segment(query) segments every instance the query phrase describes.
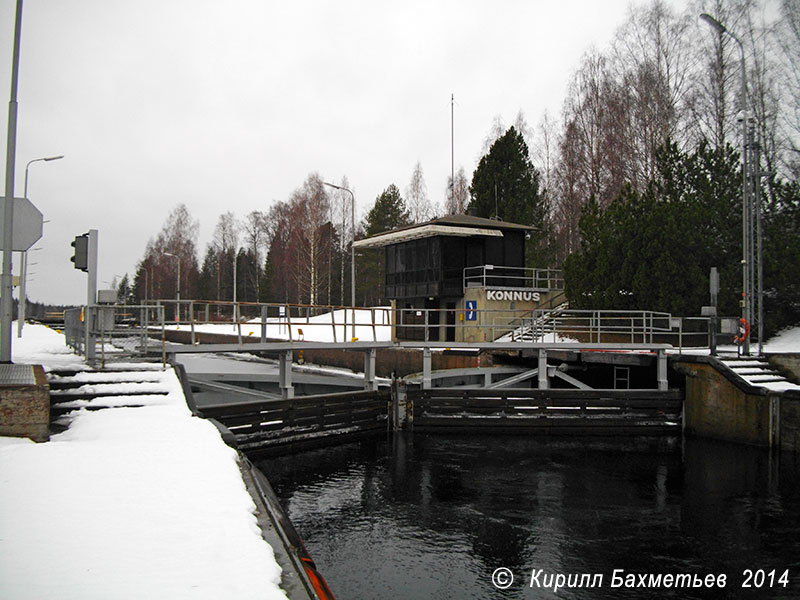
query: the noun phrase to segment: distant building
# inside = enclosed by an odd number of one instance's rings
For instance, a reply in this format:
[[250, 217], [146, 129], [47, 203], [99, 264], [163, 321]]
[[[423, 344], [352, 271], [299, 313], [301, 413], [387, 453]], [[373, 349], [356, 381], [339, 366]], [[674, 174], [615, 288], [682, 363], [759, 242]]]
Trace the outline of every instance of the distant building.
[[523, 314], [563, 296], [563, 282], [559, 271], [524, 268], [525, 241], [532, 228], [523, 225], [465, 215], [454, 215], [399, 229], [385, 232], [355, 242], [355, 248], [385, 248], [385, 294], [392, 302], [395, 318], [394, 337], [401, 339], [440, 341], [484, 341], [487, 335], [494, 339], [508, 332], [514, 320]]

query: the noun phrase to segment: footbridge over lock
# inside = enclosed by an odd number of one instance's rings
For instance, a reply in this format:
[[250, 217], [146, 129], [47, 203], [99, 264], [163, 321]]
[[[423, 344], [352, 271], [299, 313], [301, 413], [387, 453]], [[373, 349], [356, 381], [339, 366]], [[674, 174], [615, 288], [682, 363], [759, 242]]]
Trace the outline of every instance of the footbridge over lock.
[[[660, 435], [681, 433], [682, 390], [669, 388], [666, 344], [583, 344], [565, 351], [564, 344], [535, 344], [520, 342], [446, 345], [432, 342], [422, 347], [416, 342], [363, 342], [334, 344], [336, 350], [363, 354], [364, 366], [363, 390], [301, 396], [295, 394], [292, 364], [294, 352], [310, 352], [323, 346], [320, 342], [250, 344], [246, 349], [277, 358], [279, 365], [279, 394], [250, 394], [246, 401], [200, 406], [200, 413], [228, 427], [242, 449], [271, 450], [344, 440], [351, 437], [405, 429], [422, 432], [483, 431], [537, 435], [563, 434], [576, 435]], [[622, 387], [594, 388], [564, 367], [585, 351], [592, 357], [605, 354], [623, 357], [656, 374], [645, 388]], [[513, 366], [447, 370], [431, 370], [432, 356], [443, 351], [476, 350], [536, 352], [536, 367]], [[376, 350], [418, 350], [424, 356], [422, 373], [388, 381], [376, 378], [374, 364]], [[179, 361], [182, 355], [232, 350], [229, 344], [206, 344], [191, 346], [168, 345], [165, 351]]]
[[[254, 448], [269, 448], [405, 428], [420, 430], [450, 430], [458, 428], [536, 433], [624, 434], [680, 432], [682, 391], [670, 388], [668, 353], [674, 346], [665, 339], [680, 340], [681, 329], [671, 329], [671, 316], [644, 311], [620, 312], [545, 311], [520, 315], [521, 327], [511, 330], [504, 324], [501, 337], [489, 318], [478, 324], [460, 320], [453, 327], [480, 328], [493, 342], [399, 341], [390, 335], [393, 316], [390, 308], [362, 309], [281, 305], [233, 305], [227, 325], [211, 318], [221, 307], [189, 300], [176, 304], [165, 301], [142, 310], [161, 312], [137, 323], [136, 307], [125, 306], [125, 323], [97, 332], [96, 345], [110, 344], [96, 355], [113, 360], [116, 335], [126, 331], [134, 347], [119, 354], [128, 358], [140, 348], [143, 356], [178, 361], [189, 355], [248, 353], [276, 360], [278, 368], [269, 375], [219, 377], [210, 372], [189, 382], [209, 398], [224, 398], [201, 407], [202, 414], [230, 427], [233, 436]], [[301, 361], [323, 365], [332, 357], [345, 362], [336, 364], [364, 374], [325, 391], [309, 386], [308, 376], [297, 367]], [[73, 337], [85, 343], [85, 331]], [[178, 322], [164, 318], [171, 312]]]

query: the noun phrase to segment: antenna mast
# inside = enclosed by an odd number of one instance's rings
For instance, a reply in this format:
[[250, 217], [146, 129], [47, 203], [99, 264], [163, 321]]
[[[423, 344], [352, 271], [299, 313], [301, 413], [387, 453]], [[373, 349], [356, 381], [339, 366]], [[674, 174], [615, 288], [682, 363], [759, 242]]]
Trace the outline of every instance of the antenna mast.
[[[451, 93], [451, 196], [455, 198], [454, 162], [454, 94]], [[464, 210], [463, 209], [461, 197], [459, 196], [457, 200], [457, 214], [463, 214]]]

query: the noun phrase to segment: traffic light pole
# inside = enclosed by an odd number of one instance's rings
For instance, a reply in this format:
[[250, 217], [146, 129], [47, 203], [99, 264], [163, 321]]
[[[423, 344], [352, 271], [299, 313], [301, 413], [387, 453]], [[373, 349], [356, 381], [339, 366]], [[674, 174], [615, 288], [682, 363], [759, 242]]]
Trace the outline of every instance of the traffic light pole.
[[86, 350], [85, 354], [87, 361], [90, 365], [94, 364], [96, 354], [94, 331], [97, 318], [96, 301], [97, 303], [97, 275], [98, 253], [98, 231], [92, 228], [88, 233], [87, 262], [87, 303], [84, 322], [85, 330], [85, 346]]

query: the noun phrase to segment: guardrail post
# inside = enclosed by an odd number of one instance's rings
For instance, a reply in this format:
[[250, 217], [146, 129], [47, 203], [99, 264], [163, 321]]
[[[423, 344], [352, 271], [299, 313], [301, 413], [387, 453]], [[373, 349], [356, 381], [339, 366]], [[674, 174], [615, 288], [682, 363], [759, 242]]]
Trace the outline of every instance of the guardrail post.
[[243, 340], [242, 342], [241, 320], [240, 315], [239, 304], [237, 303], [234, 308], [234, 314], [236, 325], [237, 337], [239, 346], [242, 346]]
[[667, 366], [667, 356], [665, 350], [659, 349], [657, 353], [657, 368], [658, 390], [661, 391], [668, 391]]
[[283, 351], [279, 356], [279, 383], [282, 399], [290, 399], [294, 397], [294, 391], [292, 383], [292, 350]]
[[86, 307], [85, 319], [86, 333], [86, 343], [85, 356], [87, 363], [91, 366], [95, 366], [96, 354], [96, 339], [97, 313], [95, 304]]
[[378, 388], [375, 379], [376, 349], [372, 348], [364, 352], [364, 380], [365, 378], [364, 387], [365, 391], [374, 391]]
[[261, 308], [261, 312], [260, 316], [261, 320], [260, 341], [262, 343], [266, 343], [267, 323], [267, 306], [262, 304]]
[[195, 322], [194, 303], [195, 302], [191, 301], [189, 303], [189, 313], [191, 336], [191, 344], [195, 345], [196, 343]]
[[547, 350], [541, 347], [538, 352], [538, 389], [549, 389], [549, 384], [547, 372]]
[[425, 347], [423, 350], [423, 378], [422, 385], [423, 389], [431, 389], [431, 351], [429, 347]]
[[403, 410], [406, 406], [406, 386], [404, 381], [396, 378], [392, 381], [391, 392], [392, 416], [392, 431], [401, 431], [405, 420], [405, 411]]
[[780, 448], [780, 432], [781, 426], [780, 422], [781, 402], [781, 395], [776, 393], [771, 393], [768, 395], [769, 403], [769, 417], [770, 427], [769, 436], [770, 448]]

